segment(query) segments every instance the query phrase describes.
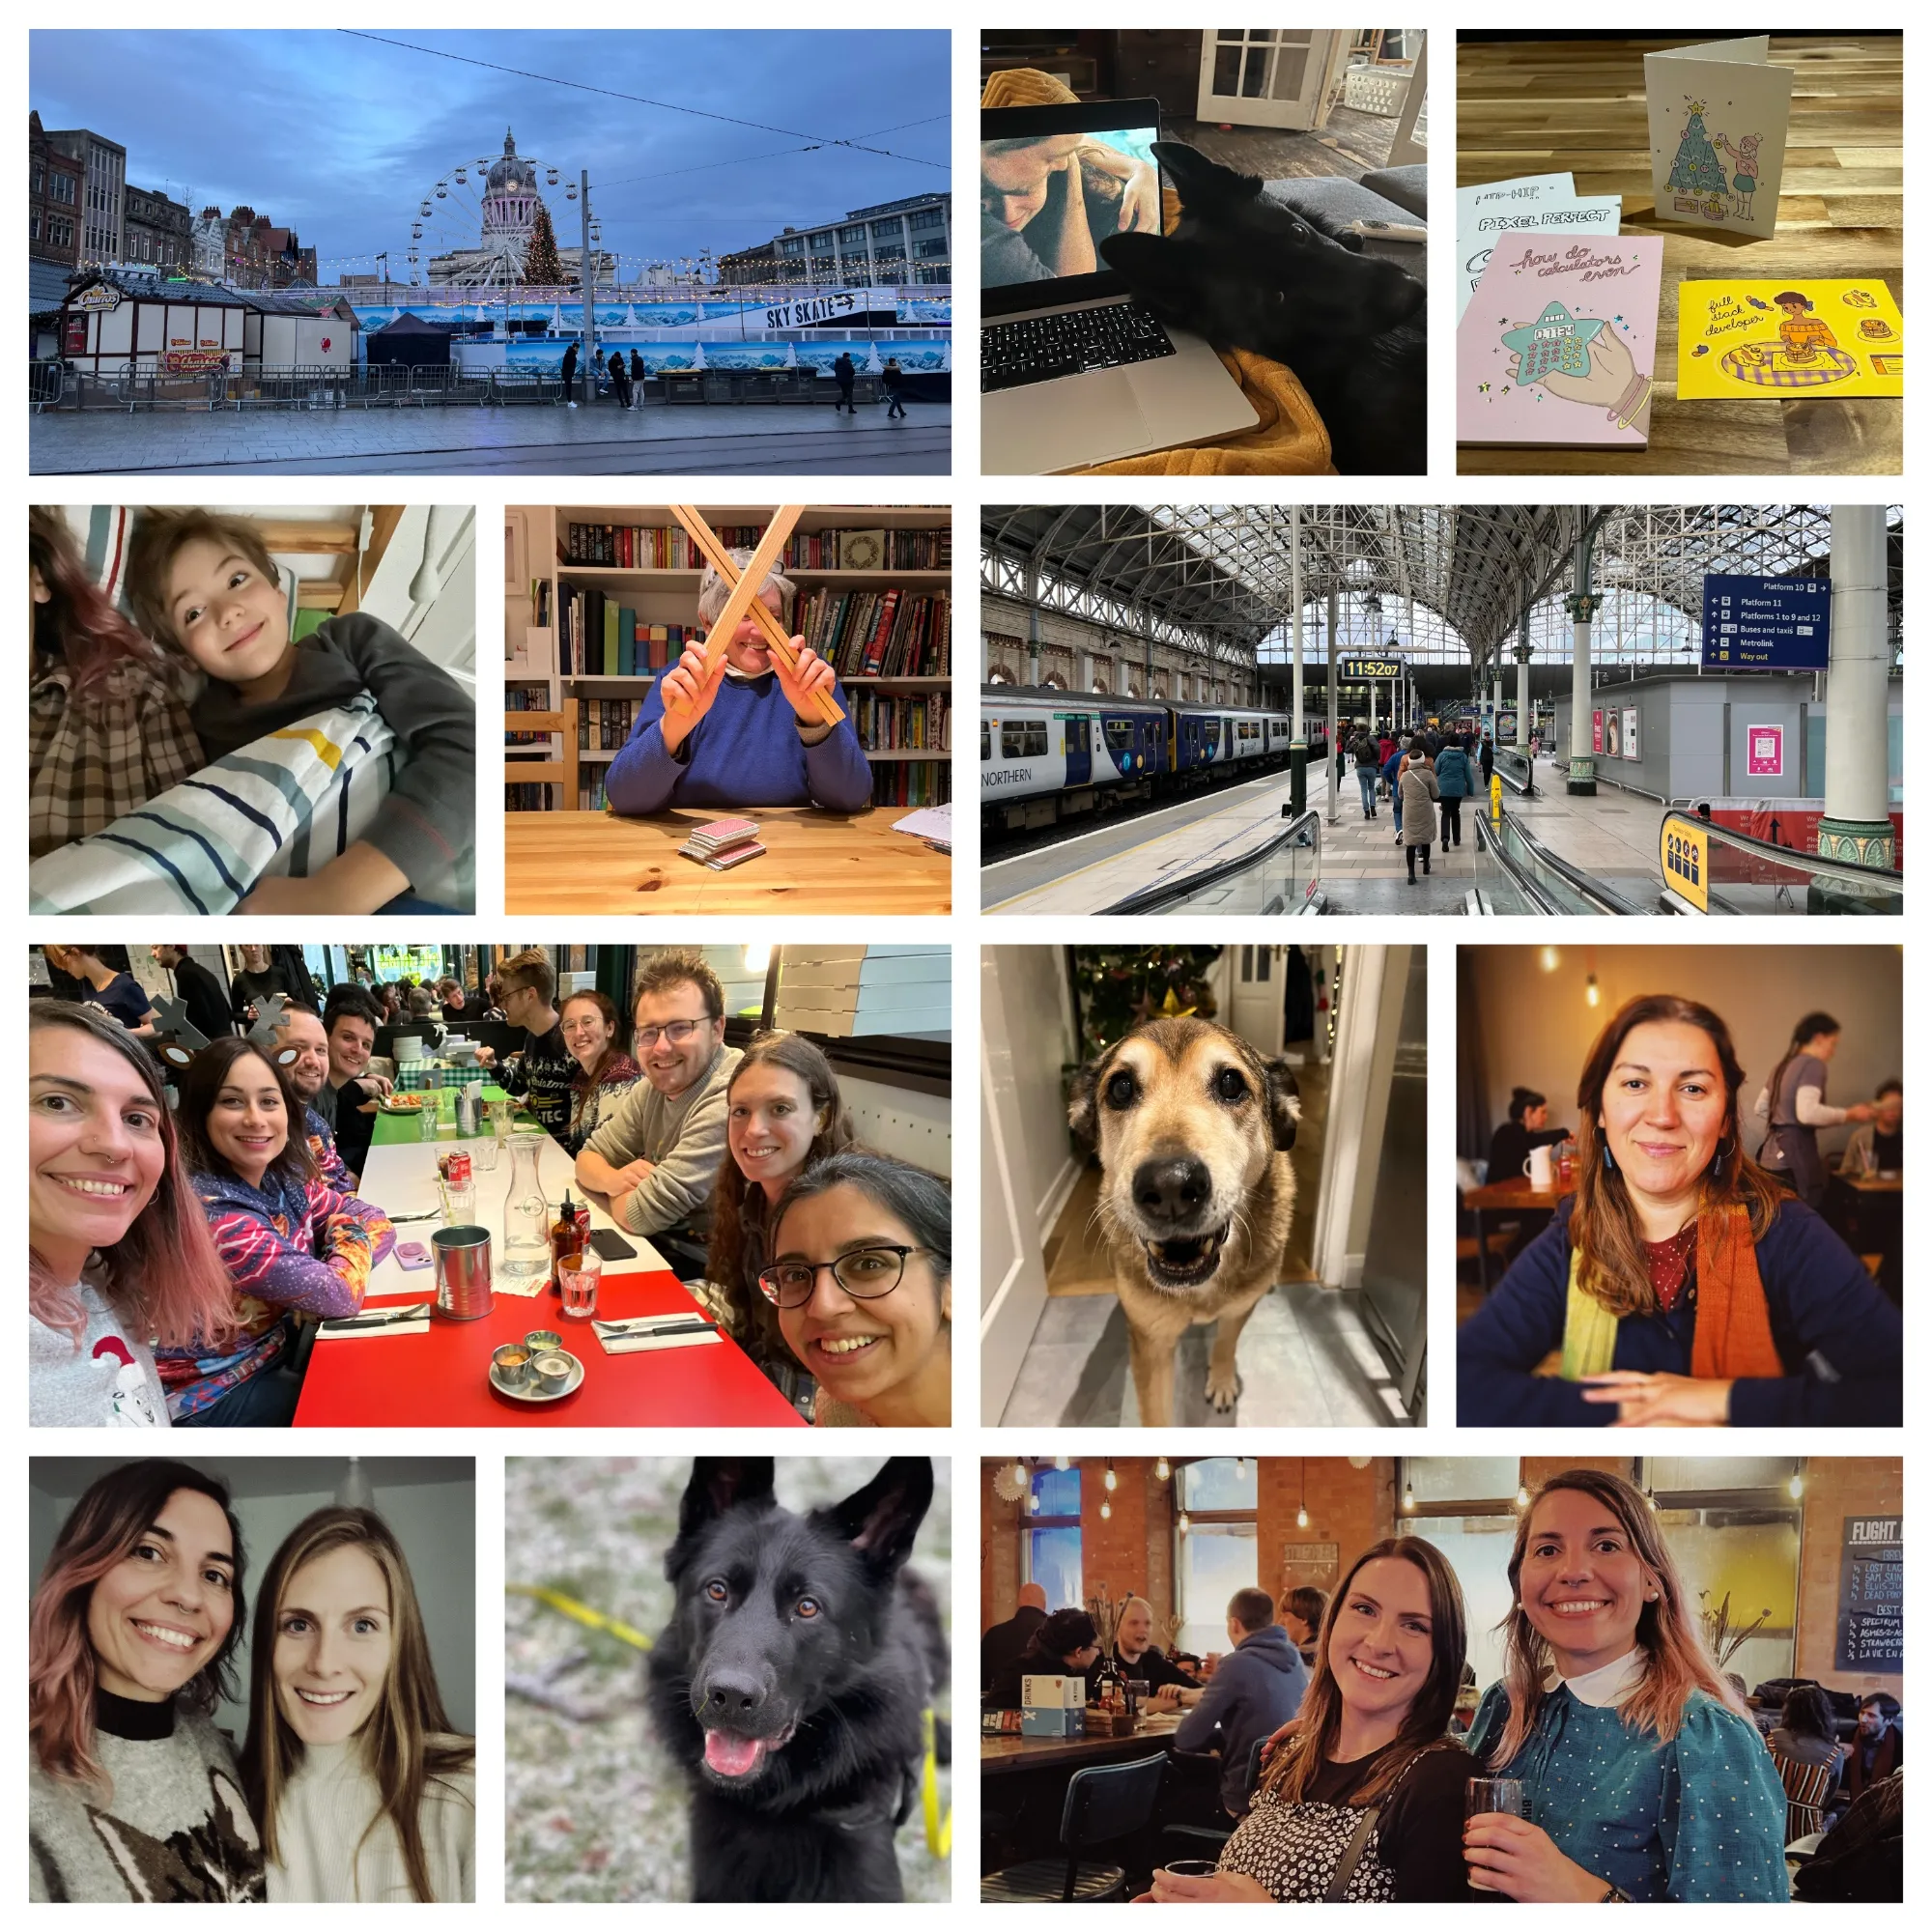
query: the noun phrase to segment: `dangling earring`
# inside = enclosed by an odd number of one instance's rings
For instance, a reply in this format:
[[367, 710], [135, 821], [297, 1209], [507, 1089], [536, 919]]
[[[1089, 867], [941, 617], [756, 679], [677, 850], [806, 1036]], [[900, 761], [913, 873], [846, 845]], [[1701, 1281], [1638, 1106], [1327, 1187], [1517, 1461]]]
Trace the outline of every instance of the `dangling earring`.
[[1617, 1171], [1606, 1141], [1602, 1146], [1602, 1156], [1604, 1168], [1609, 1172]]
[[1728, 1147], [1719, 1145], [1716, 1152], [1711, 1170], [1714, 1175], [1721, 1178], [1725, 1162], [1736, 1146], [1735, 1141]]

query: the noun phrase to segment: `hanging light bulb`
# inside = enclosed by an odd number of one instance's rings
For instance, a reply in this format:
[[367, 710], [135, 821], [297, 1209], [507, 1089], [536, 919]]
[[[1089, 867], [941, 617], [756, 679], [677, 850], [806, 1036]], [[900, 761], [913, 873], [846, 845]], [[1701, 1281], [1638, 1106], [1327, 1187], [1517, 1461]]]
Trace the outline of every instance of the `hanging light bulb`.
[[1526, 1486], [1520, 1484], [1515, 1500], [1515, 1506], [1520, 1510], [1528, 1507], [1529, 1497]]
[[1306, 1505], [1306, 1457], [1299, 1460], [1298, 1478], [1298, 1506], [1296, 1521], [1298, 1529], [1307, 1530], [1310, 1520]]
[[1560, 953], [1554, 946], [1544, 946], [1541, 951], [1541, 962], [1544, 972], [1554, 972], [1560, 964]]
[[1157, 1479], [1164, 1482], [1170, 1479], [1171, 1473], [1171, 1466], [1163, 1454], [1155, 1460], [1154, 1471]]
[[1040, 1500], [1037, 1490], [1030, 1486], [1027, 1496], [1027, 1512], [1031, 1515], [1039, 1514]]
[[1596, 974], [1592, 973], [1587, 977], [1585, 994], [1586, 1004], [1593, 1009], [1600, 1005], [1601, 993]]
[[1064, 1472], [1070, 1468], [1069, 1458], [1063, 1452], [1055, 1457], [1054, 1463], [1056, 1469]]
[[1099, 1514], [1104, 1520], [1112, 1518], [1111, 1503], [1103, 1498]]
[[1413, 1513], [1415, 1502], [1412, 1486], [1406, 1482], [1403, 1498], [1402, 1505], [1404, 1513]]
[[1296, 1524], [1298, 1529], [1305, 1530], [1310, 1527], [1310, 1518], [1305, 1504], [1297, 1510]]
[[1787, 1486], [1789, 1495], [1794, 1502], [1802, 1500], [1804, 1490], [1804, 1478], [1802, 1470], [1794, 1470]]
[[1104, 1487], [1110, 1493], [1118, 1489], [1118, 1478], [1111, 1459], [1107, 1463], [1104, 1479]]
[[1189, 1534], [1191, 1525], [1187, 1513], [1183, 1510], [1180, 1514], [1178, 1520], [1178, 1530], [1180, 1537], [1185, 1537]]
[[770, 964], [771, 946], [747, 946], [743, 949], [745, 969], [748, 974], [763, 974]]

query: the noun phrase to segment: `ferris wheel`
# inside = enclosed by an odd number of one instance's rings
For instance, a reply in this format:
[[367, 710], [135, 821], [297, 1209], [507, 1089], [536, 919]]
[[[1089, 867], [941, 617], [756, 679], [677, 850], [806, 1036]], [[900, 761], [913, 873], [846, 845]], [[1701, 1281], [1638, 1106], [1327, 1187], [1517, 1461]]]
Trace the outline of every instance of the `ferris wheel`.
[[[485, 201], [489, 174], [505, 156], [496, 155], [461, 161], [444, 170], [418, 197], [412, 209], [407, 256], [410, 286], [424, 285], [432, 258], [465, 251], [474, 258], [453, 280], [474, 286], [512, 285], [523, 280], [523, 241], [509, 235], [485, 236]], [[565, 203], [579, 201], [577, 180], [566, 178], [557, 166], [529, 156], [519, 156], [547, 205], [553, 198], [543, 190], [561, 187]], [[565, 224], [556, 230], [559, 248], [573, 245], [577, 237], [564, 232]], [[590, 232], [593, 246], [601, 245], [601, 222], [593, 217]]]

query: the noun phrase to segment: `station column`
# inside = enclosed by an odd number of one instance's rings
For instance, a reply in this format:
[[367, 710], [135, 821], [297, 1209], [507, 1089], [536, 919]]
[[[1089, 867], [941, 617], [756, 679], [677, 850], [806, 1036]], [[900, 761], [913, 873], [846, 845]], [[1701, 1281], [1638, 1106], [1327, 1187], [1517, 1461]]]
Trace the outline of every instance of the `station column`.
[[[1291, 740], [1291, 806], [1297, 814], [1306, 808], [1306, 777], [1307, 748], [1304, 724], [1303, 583], [1301, 567], [1299, 504], [1291, 506], [1291, 574], [1293, 602], [1293, 668]], [[1329, 754], [1331, 761], [1338, 753], [1331, 744]]]
[[1896, 862], [1894, 830], [1888, 811], [1888, 687], [1891, 654], [1888, 634], [1888, 560], [1884, 505], [1833, 505], [1832, 510], [1831, 573], [1832, 584], [1824, 814], [1818, 826], [1818, 855], [1869, 867], [1891, 868]]
[[1524, 755], [1528, 768], [1527, 790], [1534, 791], [1534, 761], [1529, 750], [1532, 718], [1529, 669], [1531, 649], [1527, 637], [1527, 612], [1525, 612], [1525, 632], [1523, 639], [1515, 646], [1513, 654], [1518, 668], [1517, 682], [1517, 748]]
[[1590, 639], [1592, 618], [1602, 600], [1599, 595], [1585, 591], [1565, 596], [1565, 608], [1573, 622], [1573, 650], [1572, 731], [1566, 792], [1573, 796], [1594, 796], [1596, 791], [1595, 757], [1591, 722], [1592, 693], [1590, 670]]

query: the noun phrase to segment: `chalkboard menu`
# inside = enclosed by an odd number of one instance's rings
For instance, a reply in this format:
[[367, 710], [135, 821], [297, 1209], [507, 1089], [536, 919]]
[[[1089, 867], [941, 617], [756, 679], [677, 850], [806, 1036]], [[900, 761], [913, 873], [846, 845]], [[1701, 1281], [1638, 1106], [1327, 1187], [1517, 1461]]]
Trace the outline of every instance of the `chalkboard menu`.
[[1902, 1583], [1903, 1579], [1902, 1518], [1844, 1518], [1835, 1667], [1844, 1671], [1897, 1673], [1903, 1670]]

